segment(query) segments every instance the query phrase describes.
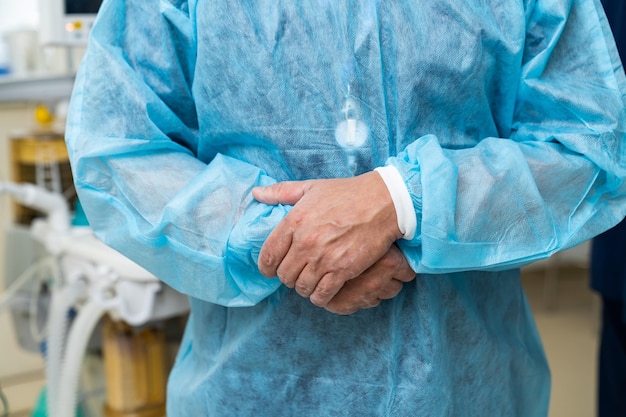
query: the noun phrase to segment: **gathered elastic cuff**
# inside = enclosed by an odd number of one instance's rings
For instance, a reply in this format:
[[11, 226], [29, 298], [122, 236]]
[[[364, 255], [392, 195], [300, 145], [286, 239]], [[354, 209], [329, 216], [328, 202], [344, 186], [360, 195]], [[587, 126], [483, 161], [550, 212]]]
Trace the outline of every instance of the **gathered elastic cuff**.
[[399, 229], [405, 240], [412, 240], [415, 236], [417, 225], [417, 218], [411, 197], [402, 177], [397, 169], [393, 166], [376, 167], [375, 171], [378, 172], [388, 189], [392, 199], [396, 212]]

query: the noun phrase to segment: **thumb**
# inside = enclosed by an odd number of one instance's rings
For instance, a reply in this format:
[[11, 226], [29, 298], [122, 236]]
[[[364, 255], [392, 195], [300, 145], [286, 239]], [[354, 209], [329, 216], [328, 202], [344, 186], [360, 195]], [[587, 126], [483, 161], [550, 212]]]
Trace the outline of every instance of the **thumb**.
[[256, 187], [252, 189], [253, 197], [259, 202], [271, 205], [283, 204], [288, 205], [293, 205], [298, 202], [310, 187], [309, 181], [287, 181], [277, 183], [263, 187]]

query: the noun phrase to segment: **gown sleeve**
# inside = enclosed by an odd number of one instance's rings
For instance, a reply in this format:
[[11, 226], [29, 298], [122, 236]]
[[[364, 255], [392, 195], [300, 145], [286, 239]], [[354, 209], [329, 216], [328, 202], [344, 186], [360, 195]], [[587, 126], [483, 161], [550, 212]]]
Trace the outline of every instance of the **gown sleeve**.
[[485, 137], [474, 147], [462, 149], [445, 149], [442, 139], [430, 134], [420, 138], [386, 163], [398, 168], [408, 188], [418, 216], [418, 229], [414, 240], [398, 242], [414, 270], [419, 273], [440, 273], [467, 270], [492, 270], [514, 268], [549, 256], [557, 251], [574, 246], [615, 225], [626, 214], [625, 183], [625, 83], [623, 71], [605, 16], [598, 2], [591, 0], [538, 0], [529, 2], [526, 18], [526, 31], [518, 83], [509, 87], [517, 90], [511, 130], [502, 137]]
[[276, 290], [281, 281], [263, 278], [255, 264], [261, 245], [273, 227], [285, 215], [286, 207], [260, 205], [251, 198], [250, 191], [253, 186], [270, 184], [274, 181], [253, 165], [217, 153], [208, 164], [196, 158], [199, 139], [198, 119], [191, 91], [195, 62], [195, 32], [186, 1], [151, 0], [147, 1], [114, 0], [104, 2], [92, 31], [90, 42], [76, 78], [67, 125], [66, 138], [77, 191], [91, 226], [98, 237], [136, 262], [178, 291], [206, 301], [229, 306], [253, 305]]

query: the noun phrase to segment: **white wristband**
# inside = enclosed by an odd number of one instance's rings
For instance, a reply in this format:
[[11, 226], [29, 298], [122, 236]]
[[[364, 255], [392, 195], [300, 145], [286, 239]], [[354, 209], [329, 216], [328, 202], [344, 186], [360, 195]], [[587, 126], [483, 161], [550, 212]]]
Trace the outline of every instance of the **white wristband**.
[[378, 172], [388, 189], [392, 199], [396, 212], [399, 230], [403, 235], [403, 239], [410, 240], [414, 238], [417, 226], [417, 220], [415, 210], [412, 203], [411, 197], [402, 177], [398, 171], [394, 166], [377, 167], [374, 171]]

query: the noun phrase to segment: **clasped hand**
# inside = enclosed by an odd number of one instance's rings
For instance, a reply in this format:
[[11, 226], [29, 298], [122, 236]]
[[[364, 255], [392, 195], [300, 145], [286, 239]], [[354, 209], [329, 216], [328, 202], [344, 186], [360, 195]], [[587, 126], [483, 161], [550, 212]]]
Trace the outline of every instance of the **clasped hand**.
[[259, 268], [262, 274], [268, 277], [278, 277], [287, 287], [294, 288], [302, 297], [308, 297], [313, 304], [339, 314], [348, 314], [361, 309], [378, 305], [380, 300], [394, 297], [402, 289], [402, 283], [413, 279], [415, 274], [394, 242], [401, 237], [392, 200], [383, 181], [375, 171], [351, 178], [329, 179], [283, 182], [253, 189], [253, 196], [260, 202], [271, 205], [280, 204], [293, 205], [292, 209], [271, 233], [263, 245], [259, 257]]

